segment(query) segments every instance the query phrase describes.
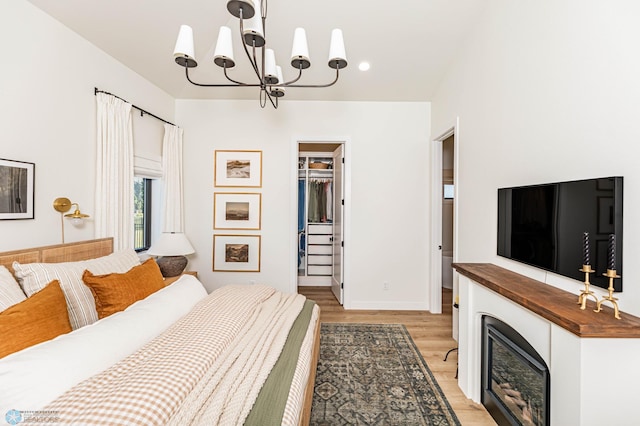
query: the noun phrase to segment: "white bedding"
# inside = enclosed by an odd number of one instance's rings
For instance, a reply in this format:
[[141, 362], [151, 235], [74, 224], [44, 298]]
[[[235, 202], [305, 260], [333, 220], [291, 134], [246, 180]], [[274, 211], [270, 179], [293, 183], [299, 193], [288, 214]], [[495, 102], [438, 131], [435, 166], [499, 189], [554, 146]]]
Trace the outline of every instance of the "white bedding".
[[132, 305], [125, 310], [74, 331], [0, 359], [0, 421], [6, 425], [5, 413], [13, 409], [23, 411], [37, 411], [78, 383], [106, 369], [152, 340], [180, 318], [190, 311], [195, 304], [206, 296], [207, 292], [197, 279], [189, 275], [185, 275], [169, 286]]
[[296, 320], [305, 303], [303, 295], [279, 293], [271, 287], [260, 285], [247, 286], [229, 285], [216, 290], [195, 305], [193, 309], [159, 336], [140, 349], [103, 372], [84, 381], [45, 406], [41, 412], [50, 413], [60, 425], [127, 425], [166, 426], [170, 425], [235, 426], [242, 424], [282, 350], [292, 325]]

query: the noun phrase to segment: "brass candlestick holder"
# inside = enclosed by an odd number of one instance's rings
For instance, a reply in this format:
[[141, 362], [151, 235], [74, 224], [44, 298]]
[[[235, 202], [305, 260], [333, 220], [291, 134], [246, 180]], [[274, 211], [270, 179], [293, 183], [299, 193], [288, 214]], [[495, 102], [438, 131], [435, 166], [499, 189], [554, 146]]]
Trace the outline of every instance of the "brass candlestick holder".
[[577, 304], [581, 305], [580, 309], [585, 311], [587, 299], [592, 296], [594, 300], [598, 304], [598, 300], [594, 292], [590, 290], [590, 283], [589, 274], [596, 272], [591, 267], [591, 265], [583, 265], [580, 271], [585, 273], [585, 278], [584, 282], [585, 288], [581, 292], [579, 296]]
[[612, 303], [614, 310], [614, 316], [616, 319], [620, 319], [619, 310], [617, 302], [617, 298], [613, 297], [614, 287], [613, 283], [615, 278], [621, 278], [617, 274], [615, 269], [607, 269], [607, 272], [602, 275], [609, 278], [609, 285], [608, 290], [609, 294], [608, 296], [604, 296], [602, 300], [598, 301], [596, 307], [597, 309], [593, 312], [600, 312], [602, 303], [608, 301]]

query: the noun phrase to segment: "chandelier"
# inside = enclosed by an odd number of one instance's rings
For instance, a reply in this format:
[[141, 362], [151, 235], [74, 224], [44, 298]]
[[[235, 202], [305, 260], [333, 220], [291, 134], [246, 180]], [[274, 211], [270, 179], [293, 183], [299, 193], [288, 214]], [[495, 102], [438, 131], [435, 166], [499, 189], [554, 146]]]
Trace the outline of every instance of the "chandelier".
[[291, 66], [299, 71], [297, 77], [289, 81], [284, 81], [281, 67], [276, 64], [274, 51], [266, 46], [266, 34], [267, 0], [228, 0], [227, 9], [231, 14], [239, 19], [240, 38], [243, 42], [242, 46], [257, 78], [254, 83], [246, 83], [234, 80], [227, 71], [235, 66], [230, 28], [224, 25], [220, 28], [213, 59], [214, 63], [223, 69], [224, 75], [229, 82], [224, 84], [206, 84], [193, 81], [189, 75], [189, 69], [196, 67], [195, 53], [192, 28], [186, 25], [181, 25], [174, 51], [175, 62], [185, 68], [186, 78], [191, 84], [202, 87], [258, 87], [260, 91], [260, 106], [264, 108], [268, 99], [274, 108], [278, 108], [278, 99], [285, 95], [285, 90], [290, 87], [305, 88], [319, 88], [330, 87], [338, 81], [340, 69], [345, 69], [347, 62], [342, 32], [339, 28], [332, 30], [328, 62], [328, 66], [336, 70], [335, 80], [326, 84], [296, 84], [301, 77], [303, 70], [311, 66], [305, 30], [301, 28], [295, 28], [291, 58]]

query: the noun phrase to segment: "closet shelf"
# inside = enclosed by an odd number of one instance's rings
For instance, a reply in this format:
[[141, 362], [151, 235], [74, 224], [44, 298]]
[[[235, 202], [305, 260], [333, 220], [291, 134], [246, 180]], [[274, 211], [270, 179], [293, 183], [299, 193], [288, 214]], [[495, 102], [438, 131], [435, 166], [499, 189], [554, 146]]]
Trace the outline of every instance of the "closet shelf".
[[[300, 153], [299, 160], [299, 212], [304, 212], [304, 217], [300, 216], [298, 221], [299, 229], [304, 227], [303, 238], [299, 239], [299, 260], [301, 264], [299, 271], [299, 282], [318, 284], [330, 284], [333, 271], [333, 196], [334, 173], [332, 153], [314, 154]], [[305, 279], [311, 277], [309, 281]]]

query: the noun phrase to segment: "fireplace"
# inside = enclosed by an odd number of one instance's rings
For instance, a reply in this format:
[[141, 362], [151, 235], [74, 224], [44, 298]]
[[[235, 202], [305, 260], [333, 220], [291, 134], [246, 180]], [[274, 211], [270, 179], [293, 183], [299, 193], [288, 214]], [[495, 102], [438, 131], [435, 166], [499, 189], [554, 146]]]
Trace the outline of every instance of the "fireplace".
[[[638, 424], [638, 394], [636, 388], [640, 380], [640, 364], [637, 359], [640, 352], [640, 318], [626, 314], [619, 320], [615, 319], [611, 311], [609, 315], [593, 314], [590, 309], [582, 311], [576, 303], [577, 295], [491, 264], [455, 264], [456, 271], [461, 272], [458, 278], [458, 289], [461, 302], [459, 310], [459, 385], [466, 396], [475, 402], [482, 403], [483, 315], [498, 318], [515, 330], [533, 347], [541, 359], [533, 358], [548, 367], [549, 386], [543, 404], [549, 410], [542, 424], [589, 426]], [[489, 391], [484, 400], [494, 397], [489, 387], [485, 386]], [[606, 364], [605, 371], [599, 370]], [[503, 329], [497, 328], [504, 335]]]
[[547, 365], [535, 349], [516, 331], [507, 324], [493, 317], [485, 315], [482, 318], [482, 382], [481, 402], [499, 425], [519, 425], [548, 426], [550, 422], [550, 377]]

